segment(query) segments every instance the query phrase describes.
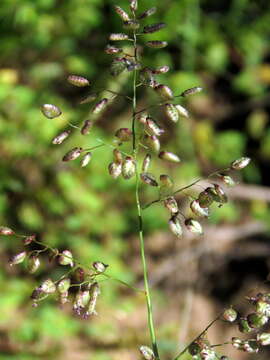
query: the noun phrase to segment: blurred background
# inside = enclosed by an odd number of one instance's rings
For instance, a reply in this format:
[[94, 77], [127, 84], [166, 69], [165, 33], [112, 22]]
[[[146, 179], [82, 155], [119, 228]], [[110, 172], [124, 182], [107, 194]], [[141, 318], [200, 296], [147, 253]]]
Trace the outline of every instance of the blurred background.
[[[140, 38], [167, 40], [170, 46], [161, 50], [146, 49], [143, 53], [145, 64], [152, 67], [169, 65], [172, 71], [159, 77], [159, 82], [169, 85], [176, 94], [192, 86], [202, 86], [204, 91], [180, 103], [192, 113], [192, 120], [182, 119], [176, 126], [169, 123], [161, 110], [155, 109], [150, 113], [165, 125], [167, 131], [163, 138], [164, 149], [178, 153], [182, 160], [181, 166], [165, 166], [157, 159], [151, 169], [154, 174], [166, 173], [173, 176], [178, 188], [242, 156], [252, 157], [252, 163], [234, 178], [241, 184], [228, 190], [229, 202], [221, 208], [215, 207], [209, 220], [203, 223], [205, 235], [199, 238], [187, 235], [177, 240], [167, 229], [168, 214], [161, 205], [154, 205], [144, 211], [146, 242], [157, 332], [163, 359], [171, 359], [185, 343], [200, 332], [224, 306], [232, 304], [244, 315], [248, 309], [244, 296], [261, 291], [268, 291], [269, 251], [270, 188], [268, 179], [270, 154], [269, 100], [270, 70], [270, 3], [262, 0], [189, 0], [158, 2], [154, 0], [139, 0], [140, 11], [158, 6], [157, 14], [145, 20], [146, 25], [163, 20], [168, 26], [160, 33]], [[88, 168], [82, 169], [77, 162], [63, 164], [61, 160], [65, 152], [77, 145], [88, 147], [98, 144], [98, 137], [110, 143], [117, 128], [130, 126], [131, 111], [128, 103], [121, 98], [116, 98], [111, 106], [101, 115], [89, 136], [83, 137], [74, 130], [73, 136], [60, 146], [51, 145], [52, 138], [68, 127], [68, 123], [79, 124], [89, 115], [91, 104], [77, 105], [88, 90], [78, 90], [65, 81], [69, 73], [87, 76], [95, 89], [108, 88], [130, 95], [130, 73], [125, 73], [114, 79], [108, 72], [112, 58], [104, 52], [109, 32], [122, 32], [121, 20], [113, 11], [114, 0], [0, 0], [1, 54], [0, 59], [0, 225], [7, 225], [22, 234], [37, 234], [38, 239], [62, 250], [68, 248], [82, 261], [91, 264], [95, 259], [108, 263], [110, 275], [142, 287], [142, 270], [139, 255], [136, 210], [134, 204], [134, 181], [114, 180], [108, 175], [107, 167], [112, 158], [111, 148], [97, 149]], [[21, 240], [15, 237], [0, 237], [0, 359], [32, 360], [37, 359], [94, 360], [139, 359], [138, 346], [149, 343], [144, 299], [142, 295], [108, 281], [101, 284], [102, 293], [98, 303], [98, 316], [85, 321], [74, 317], [69, 304], [61, 310], [53, 297], [45, 300], [38, 308], [32, 308], [29, 297], [33, 289], [48, 276], [57, 279], [63, 270], [44, 259], [41, 267], [34, 276], [28, 274], [24, 264], [9, 268], [8, 257], [22, 249]], [[220, 323], [209, 332], [212, 343], [226, 341], [233, 336], [241, 336], [236, 327]], [[43, 103], [57, 104], [64, 114], [53, 120], [46, 119], [39, 110]], [[237, 359], [269, 359], [267, 349], [256, 356], [234, 351], [228, 345], [223, 352]], [[140, 87], [138, 109], [158, 101], [155, 94]], [[143, 186], [143, 203], [156, 199], [156, 191]], [[187, 197], [178, 197], [181, 208], [188, 212]], [[120, 0], [116, 4], [128, 10], [128, 1]], [[194, 193], [202, 191], [203, 187], [198, 186]]]

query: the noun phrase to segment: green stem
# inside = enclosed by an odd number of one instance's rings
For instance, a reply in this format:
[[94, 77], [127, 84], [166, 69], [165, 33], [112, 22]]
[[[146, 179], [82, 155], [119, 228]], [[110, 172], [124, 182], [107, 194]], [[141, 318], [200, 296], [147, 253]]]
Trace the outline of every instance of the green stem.
[[211, 321], [203, 331], [187, 345], [173, 360], [177, 360], [180, 359], [182, 355], [184, 355], [192, 343], [193, 343], [202, 337], [215, 322], [219, 320], [222, 313], [215, 318], [215, 319]]
[[[142, 212], [139, 194], [139, 185], [140, 179], [139, 175], [138, 164], [136, 164], [136, 188], [135, 192], [136, 200], [139, 229], [140, 248], [143, 270], [145, 293], [147, 306], [148, 322], [148, 326], [150, 334], [151, 339], [152, 347], [156, 360], [160, 360], [159, 356], [158, 349], [155, 332], [153, 317], [152, 303], [150, 291], [149, 286], [147, 265], [146, 261], [145, 252], [145, 248], [143, 230], [143, 225]], [[138, 147], [136, 141], [136, 114], [137, 98], [136, 94], [137, 84], [137, 73], [135, 69], [133, 79], [133, 101], [132, 124], [132, 130], [133, 138], [132, 145], [134, 157], [135, 161], [137, 159], [137, 155]], [[134, 43], [134, 57], [135, 63], [137, 60], [137, 40], [136, 33], [135, 29], [133, 33]]]

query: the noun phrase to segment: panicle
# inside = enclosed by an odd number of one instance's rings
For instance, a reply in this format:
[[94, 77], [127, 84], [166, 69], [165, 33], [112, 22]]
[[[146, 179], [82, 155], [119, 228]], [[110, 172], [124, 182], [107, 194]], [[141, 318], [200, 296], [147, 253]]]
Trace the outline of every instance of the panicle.
[[200, 234], [200, 235], [203, 234], [203, 230], [201, 224], [196, 220], [189, 218], [191, 219], [186, 219], [185, 221], [185, 225], [188, 230], [193, 233]]
[[170, 100], [174, 98], [172, 90], [166, 85], [160, 84], [155, 87], [154, 86], [154, 90], [158, 93], [161, 98], [165, 100]]
[[105, 49], [105, 52], [108, 54], [117, 54], [122, 52], [124, 50], [122, 49], [111, 45], [107, 45]]
[[155, 357], [153, 352], [152, 349], [147, 346], [140, 346], [140, 348], [139, 349], [141, 354], [145, 360], [155, 360]]
[[176, 105], [175, 106], [175, 107], [177, 110], [180, 116], [182, 116], [186, 118], [189, 118], [189, 112], [182, 106], [178, 104]]
[[27, 267], [29, 273], [32, 274], [36, 272], [40, 266], [40, 260], [37, 255], [33, 255], [29, 257]]
[[25, 251], [21, 251], [23, 252], [20, 252], [12, 256], [9, 261], [9, 265], [11, 266], [16, 265], [22, 263], [25, 259], [27, 255], [27, 252]]

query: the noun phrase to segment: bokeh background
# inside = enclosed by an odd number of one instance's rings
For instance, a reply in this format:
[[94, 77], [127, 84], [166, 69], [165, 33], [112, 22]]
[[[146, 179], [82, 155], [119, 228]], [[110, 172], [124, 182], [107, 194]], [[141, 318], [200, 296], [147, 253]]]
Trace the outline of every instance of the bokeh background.
[[[235, 178], [240, 184], [228, 191], [229, 203], [213, 210], [212, 215], [204, 224], [205, 235], [199, 238], [185, 235], [183, 239], [175, 239], [169, 232], [167, 226], [168, 215], [161, 205], [155, 205], [144, 211], [146, 241], [158, 336], [163, 359], [170, 359], [186, 342], [199, 333], [225, 305], [234, 304], [243, 314], [247, 311], [246, 294], [268, 289], [267, 278], [269, 270], [269, 212], [270, 191], [269, 184], [270, 136], [269, 118], [270, 102], [269, 88], [270, 82], [270, 3], [262, 0], [169, 0], [165, 1], [139, 0], [141, 11], [156, 5], [159, 11], [145, 22], [165, 21], [168, 28], [148, 38], [168, 41], [170, 46], [161, 50], [144, 50], [145, 65], [152, 66], [170, 65], [172, 71], [158, 78], [178, 93], [192, 86], [201, 85], [205, 91], [182, 102], [192, 114], [192, 120], [182, 119], [176, 127], [169, 124], [161, 110], [154, 109], [152, 115], [167, 125], [163, 143], [166, 148], [180, 155], [183, 163], [179, 166], [164, 166], [158, 159], [151, 168], [155, 174], [166, 173], [174, 177], [177, 186], [181, 186], [244, 155], [252, 158], [252, 163]], [[126, 73], [115, 79], [108, 72], [111, 60], [103, 51], [110, 32], [122, 32], [121, 20], [112, 9], [114, 1], [105, 0], [0, 0], [0, 135], [0, 223], [11, 227], [21, 234], [37, 233], [39, 239], [61, 249], [70, 248], [76, 257], [89, 264], [96, 260], [108, 263], [111, 275], [142, 287], [142, 269], [140, 264], [134, 196], [134, 181], [112, 180], [106, 170], [112, 156], [109, 146], [96, 151], [87, 169], [81, 169], [78, 163], [63, 164], [61, 158], [66, 151], [77, 145], [94, 146], [99, 138], [111, 143], [116, 129], [130, 124], [130, 105], [118, 97], [98, 120], [90, 135], [84, 138], [75, 131], [72, 137], [60, 146], [51, 145], [51, 140], [59, 132], [68, 127], [68, 122], [79, 124], [89, 115], [91, 104], [77, 106], [79, 101], [88, 91], [75, 89], [65, 81], [68, 74], [79, 74], [90, 79], [94, 89], [107, 88], [130, 94], [130, 74]], [[145, 303], [142, 296], [112, 282], [103, 282], [98, 307], [99, 316], [86, 321], [80, 320], [73, 315], [69, 305], [60, 310], [55, 299], [47, 299], [37, 308], [32, 308], [29, 297], [34, 287], [45, 277], [59, 278], [62, 269], [44, 260], [36, 276], [29, 275], [23, 264], [11, 269], [8, 265], [8, 258], [22, 248], [20, 238], [0, 237], [0, 359], [32, 360], [36, 359], [83, 360], [139, 359], [138, 346], [149, 343], [146, 327]], [[209, 332], [213, 343], [229, 340], [232, 335], [239, 336], [237, 329], [222, 323]], [[58, 104], [64, 113], [59, 119], [48, 120], [39, 112], [42, 103]], [[141, 89], [137, 105], [142, 108], [156, 101], [155, 93]], [[239, 352], [235, 353], [228, 347], [223, 351], [238, 359], [268, 359], [267, 350], [255, 356]], [[143, 188], [143, 203], [156, 198], [155, 190]], [[178, 197], [181, 207], [185, 210], [188, 205], [186, 197]], [[129, 1], [119, 0], [117, 4], [127, 9]]]

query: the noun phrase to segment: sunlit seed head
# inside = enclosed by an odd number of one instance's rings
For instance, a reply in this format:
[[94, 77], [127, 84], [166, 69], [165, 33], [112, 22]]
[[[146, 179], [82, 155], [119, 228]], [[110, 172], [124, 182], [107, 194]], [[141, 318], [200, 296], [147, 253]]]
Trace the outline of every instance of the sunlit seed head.
[[58, 117], [62, 114], [61, 110], [56, 105], [50, 104], [43, 104], [41, 108], [43, 115], [50, 119], [52, 119]]
[[73, 85], [78, 87], [82, 87], [89, 86], [90, 84], [89, 80], [81, 76], [75, 75], [69, 75], [67, 79], [68, 82]]

